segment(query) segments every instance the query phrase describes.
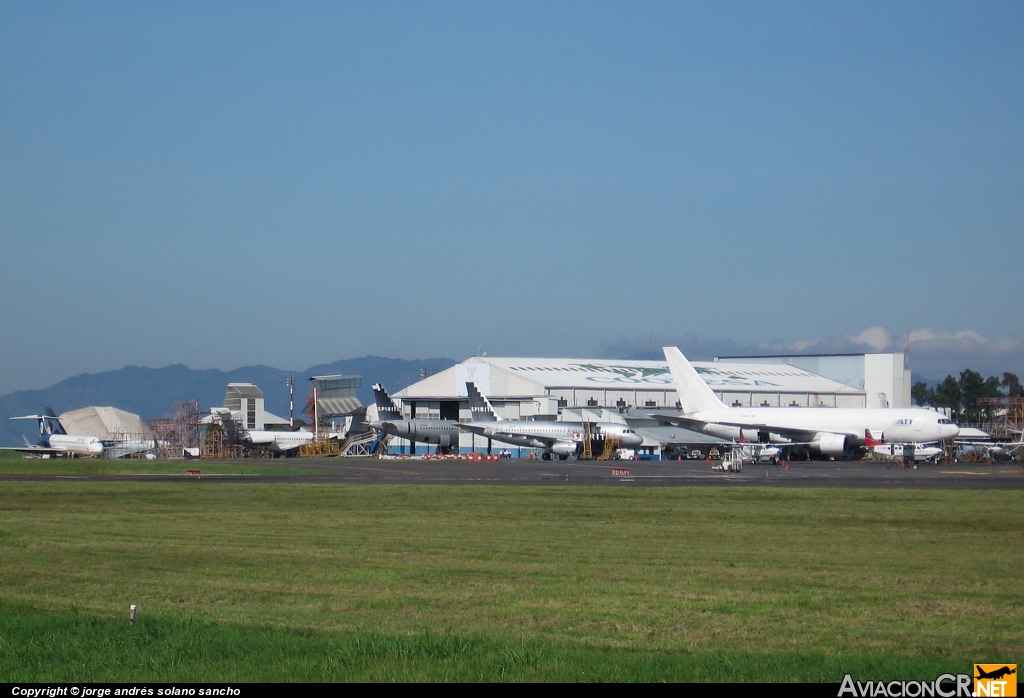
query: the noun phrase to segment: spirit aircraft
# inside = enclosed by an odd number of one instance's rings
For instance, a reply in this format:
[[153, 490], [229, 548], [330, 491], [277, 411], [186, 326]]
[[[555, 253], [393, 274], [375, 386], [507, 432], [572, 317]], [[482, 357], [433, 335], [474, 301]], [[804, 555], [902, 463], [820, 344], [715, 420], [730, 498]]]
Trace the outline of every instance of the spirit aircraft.
[[[504, 420], [497, 415], [490, 403], [473, 382], [467, 382], [472, 422], [458, 424], [463, 429], [500, 442], [524, 447], [542, 449], [542, 459], [549, 460], [553, 454], [563, 461], [577, 452], [584, 435], [583, 424], [579, 422], [516, 420]], [[643, 438], [625, 424], [600, 422], [593, 425], [593, 435], [605, 438], [614, 438], [619, 440], [622, 448], [636, 448], [642, 445]]]
[[370, 422], [369, 426], [379, 432], [411, 440], [413, 442], [423, 442], [438, 445], [441, 449], [458, 448], [460, 431], [458, 422], [451, 420], [417, 419], [403, 419], [399, 408], [380, 384], [374, 384], [373, 386], [379, 421]]

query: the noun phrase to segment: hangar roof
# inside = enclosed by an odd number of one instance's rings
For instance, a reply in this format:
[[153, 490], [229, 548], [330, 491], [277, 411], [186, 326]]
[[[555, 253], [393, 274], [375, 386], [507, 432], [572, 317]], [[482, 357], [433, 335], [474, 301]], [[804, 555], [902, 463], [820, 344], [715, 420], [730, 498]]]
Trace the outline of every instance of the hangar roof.
[[[466, 397], [466, 381], [474, 381], [485, 395], [496, 397], [522, 397], [543, 395], [551, 389], [622, 389], [675, 390], [667, 364], [662, 361], [544, 358], [472, 357], [465, 361], [397, 392], [394, 397], [405, 399], [449, 397]], [[692, 362], [693, 366], [713, 390], [777, 393], [863, 394], [855, 388], [794, 366], [756, 363], [736, 363]]]
[[108, 406], [104, 407], [90, 406], [60, 414], [59, 419], [69, 435], [82, 435], [93, 436], [102, 440], [113, 440], [126, 435], [149, 434], [148, 428], [143, 422], [141, 416]]
[[264, 398], [264, 393], [255, 385], [251, 383], [228, 383], [225, 396], [225, 403], [232, 398], [250, 398], [255, 399]]

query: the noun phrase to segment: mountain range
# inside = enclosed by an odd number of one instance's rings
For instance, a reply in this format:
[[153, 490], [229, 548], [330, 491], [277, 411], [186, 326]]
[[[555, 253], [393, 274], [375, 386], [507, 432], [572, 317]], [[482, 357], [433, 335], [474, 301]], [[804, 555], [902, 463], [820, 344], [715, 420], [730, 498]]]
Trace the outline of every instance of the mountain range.
[[363, 376], [358, 396], [364, 406], [373, 400], [371, 384], [379, 382], [393, 393], [419, 380], [423, 369], [433, 372], [449, 368], [457, 362], [447, 358], [407, 360], [373, 356], [366, 356], [311, 367], [304, 371], [288, 371], [260, 365], [239, 368], [229, 371], [214, 369], [196, 370], [180, 364], [156, 368], [129, 366], [113, 371], [71, 377], [45, 389], [18, 391], [0, 396], [0, 445], [22, 445], [22, 434], [34, 443], [38, 435], [33, 422], [11, 421], [9, 417], [39, 413], [50, 406], [57, 414], [87, 406], [111, 406], [138, 414], [144, 419], [160, 418], [173, 413], [172, 400], [197, 400], [201, 410], [222, 405], [226, 386], [230, 382], [247, 382], [259, 386], [264, 393], [266, 410], [284, 418], [288, 417], [289, 406], [286, 379], [295, 376], [295, 411], [299, 417], [308, 393], [306, 379], [310, 376], [342, 374]]

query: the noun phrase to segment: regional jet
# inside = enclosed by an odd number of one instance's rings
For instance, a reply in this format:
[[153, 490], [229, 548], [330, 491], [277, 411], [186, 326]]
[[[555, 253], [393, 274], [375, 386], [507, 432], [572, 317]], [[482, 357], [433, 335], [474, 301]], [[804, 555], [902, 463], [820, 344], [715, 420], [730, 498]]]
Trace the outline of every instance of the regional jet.
[[[303, 445], [311, 443], [316, 439], [316, 434], [305, 429], [298, 429], [293, 431], [249, 430], [243, 428], [232, 419], [230, 410], [219, 407], [211, 409], [211, 416], [205, 419], [222, 425], [229, 439], [235, 443], [250, 447], [268, 448], [271, 452], [288, 454]], [[341, 435], [335, 432], [326, 433], [327, 439], [337, 439]]]
[[450, 420], [416, 419], [403, 419], [400, 408], [396, 405], [382, 385], [374, 383], [373, 387], [378, 415], [378, 421], [370, 422], [369, 426], [378, 432], [408, 439], [414, 442], [422, 442], [438, 445], [441, 449], [458, 448], [460, 431], [458, 422]]
[[72, 436], [67, 433], [52, 409], [46, 408], [44, 415], [29, 415], [18, 417], [11, 417], [12, 420], [37, 420], [39, 429], [38, 445], [31, 445], [26, 440], [25, 447], [16, 447], [9, 450], [45, 457], [58, 456], [98, 456], [104, 453], [104, 445], [99, 438], [91, 436]]
[[882, 409], [850, 408], [729, 407], [719, 399], [677, 348], [667, 346], [664, 351], [677, 390], [683, 414], [651, 414], [653, 418], [681, 427], [726, 439], [774, 443], [827, 456], [841, 456], [862, 453], [865, 446], [873, 446], [882, 443], [912, 444], [954, 438], [959, 432], [959, 427], [941, 413], [923, 408], [886, 408]]
[[[276, 453], [286, 453], [314, 441], [315, 437], [314, 433], [304, 429], [293, 431], [247, 430], [241, 430], [241, 441], [246, 445], [267, 448]], [[331, 434], [330, 438], [336, 438], [337, 434]]]
[[[501, 442], [524, 447], [542, 449], [542, 459], [550, 461], [552, 454], [563, 460], [576, 453], [582, 441], [584, 432], [582, 422], [511, 420], [504, 420], [497, 415], [490, 403], [473, 382], [466, 382], [472, 421], [458, 424], [462, 429]], [[619, 440], [622, 448], [636, 448], [642, 445], [643, 438], [625, 424], [600, 422], [593, 425], [593, 435], [605, 438], [613, 438]]]

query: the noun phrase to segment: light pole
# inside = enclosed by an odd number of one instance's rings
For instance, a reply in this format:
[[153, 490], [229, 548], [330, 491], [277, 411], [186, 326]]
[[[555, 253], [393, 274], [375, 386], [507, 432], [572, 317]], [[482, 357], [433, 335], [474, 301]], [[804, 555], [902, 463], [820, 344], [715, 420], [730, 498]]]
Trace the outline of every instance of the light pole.
[[294, 377], [289, 376], [286, 381], [286, 385], [289, 389], [289, 422], [290, 428], [294, 428]]

